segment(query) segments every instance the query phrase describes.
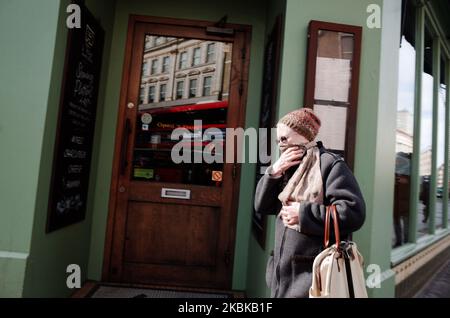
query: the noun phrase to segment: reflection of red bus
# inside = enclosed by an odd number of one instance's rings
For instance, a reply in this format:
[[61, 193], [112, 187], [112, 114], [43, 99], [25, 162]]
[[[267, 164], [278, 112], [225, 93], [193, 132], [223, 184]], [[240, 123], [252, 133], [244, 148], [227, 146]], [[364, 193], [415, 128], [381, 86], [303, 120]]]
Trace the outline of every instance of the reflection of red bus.
[[[220, 185], [221, 182], [212, 180], [212, 171], [223, 171], [223, 166], [219, 163], [195, 165], [185, 163], [176, 165], [171, 158], [171, 152], [175, 144], [182, 147], [182, 152], [191, 156], [195, 154], [207, 152], [212, 154], [217, 158], [222, 158], [225, 146], [225, 134], [228, 105], [228, 101], [217, 101], [177, 106], [154, 108], [140, 111], [137, 118], [137, 125], [133, 165], [133, 177], [138, 180], [149, 180], [180, 183], [189, 183], [211, 185]], [[171, 135], [175, 128], [184, 128], [188, 130], [183, 133], [180, 140], [173, 140]], [[201, 131], [194, 125], [196, 120], [201, 120]], [[145, 120], [144, 114], [151, 114], [151, 122]], [[204, 132], [209, 128], [217, 128], [219, 131], [212, 131]], [[215, 145], [221, 148], [216, 150]]]
[[207, 110], [216, 109], [224, 109], [228, 107], [228, 101], [218, 101], [214, 102], [200, 103], [194, 104], [177, 106], [169, 107], [161, 107], [157, 108], [149, 109], [145, 111], [141, 111], [141, 113], [149, 113], [153, 115], [167, 114], [169, 113], [192, 112], [203, 111]]
[[[136, 137], [136, 147], [148, 147], [151, 143], [150, 141], [152, 136], [159, 140], [151, 146], [154, 148], [172, 148], [174, 141], [170, 139], [172, 131], [177, 128], [184, 128], [192, 132], [200, 128], [204, 131], [209, 128], [216, 128], [220, 130], [219, 134], [216, 133], [214, 139], [225, 139], [225, 131], [228, 105], [228, 101], [217, 101], [213, 102], [209, 102], [169, 107], [162, 107], [150, 109], [144, 111], [140, 111], [137, 119], [138, 133]], [[151, 122], [148, 124], [142, 122], [141, 118], [143, 114], [150, 114], [152, 117]], [[195, 120], [202, 120], [201, 127], [194, 127]], [[199, 142], [204, 146], [210, 142]], [[190, 141], [185, 140], [190, 144], [195, 140]], [[199, 144], [191, 144], [194, 146]]]

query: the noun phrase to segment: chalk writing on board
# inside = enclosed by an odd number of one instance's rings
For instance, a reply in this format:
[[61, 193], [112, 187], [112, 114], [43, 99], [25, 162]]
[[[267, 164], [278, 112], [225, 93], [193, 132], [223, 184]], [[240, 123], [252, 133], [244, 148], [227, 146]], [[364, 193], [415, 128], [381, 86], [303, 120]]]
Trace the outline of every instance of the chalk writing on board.
[[53, 166], [52, 179], [49, 196], [47, 232], [53, 231], [63, 227], [83, 220], [86, 212], [87, 198], [96, 113], [101, 60], [103, 46], [104, 32], [99, 24], [85, 6], [81, 3], [82, 17], [81, 28], [70, 29], [66, 51], [66, 61], [62, 86], [61, 97]]

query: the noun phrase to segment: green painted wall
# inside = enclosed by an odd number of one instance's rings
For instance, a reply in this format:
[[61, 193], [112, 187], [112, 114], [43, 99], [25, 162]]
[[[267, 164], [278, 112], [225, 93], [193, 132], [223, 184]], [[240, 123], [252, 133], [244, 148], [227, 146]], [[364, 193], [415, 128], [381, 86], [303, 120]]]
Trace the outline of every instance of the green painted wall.
[[0, 0], [0, 110], [0, 143], [2, 150], [0, 159], [0, 229], [0, 297], [20, 297], [22, 293], [23, 278], [30, 245], [34, 211], [38, 183], [40, 158], [50, 83], [52, 59], [56, 34], [56, 26], [59, 6], [57, 0], [30, 1], [22, 0]]
[[[302, 0], [287, 0], [286, 15], [279, 102], [279, 116], [302, 106], [304, 91], [304, 81], [306, 69], [307, 33], [309, 20], [315, 20], [363, 26], [362, 52], [358, 109], [355, 169], [355, 174], [359, 182], [367, 204], [367, 218], [364, 226], [354, 237], [363, 253], [367, 264], [374, 263], [380, 265], [383, 271], [388, 270], [384, 275], [390, 275], [390, 243], [392, 223], [392, 208], [395, 141], [395, 120], [386, 121], [386, 118], [395, 118], [397, 74], [397, 58], [395, 48], [399, 34], [399, 25], [400, 18], [399, 1], [388, 1], [387, 11], [392, 10], [387, 14], [383, 14], [383, 22], [386, 28], [383, 34], [386, 38], [382, 41], [382, 29], [368, 29], [366, 22], [369, 15], [366, 10], [368, 4], [377, 4], [383, 9], [383, 0], [318, 0], [314, 1]], [[248, 289], [250, 296], [265, 296], [261, 284], [264, 280], [262, 264], [267, 258], [270, 247], [263, 253], [257, 247], [255, 240], [250, 238], [250, 259], [255, 258], [254, 266], [249, 266]], [[369, 291], [371, 296], [393, 296], [393, 277], [381, 284], [383, 288]], [[273, 218], [269, 218], [270, 229], [267, 234], [267, 240], [274, 240]], [[256, 251], [252, 252], [254, 246]]]
[[[275, 225], [273, 216], [268, 216], [267, 221], [266, 242], [263, 250], [252, 233], [249, 238], [247, 277], [247, 288], [246, 292], [249, 297], [270, 297], [270, 291], [267, 287], [265, 281], [266, 263], [274, 244], [274, 232], [273, 230]], [[266, 40], [272, 30], [276, 17], [281, 14], [283, 20], [282, 24], [284, 29], [285, 18], [286, 0], [270, 0], [267, 6], [266, 19]], [[282, 40], [280, 58], [280, 65], [283, 65], [283, 38]], [[245, 209], [249, 209], [251, 212], [253, 202], [246, 202]], [[277, 112], [280, 106], [279, 104], [280, 94], [278, 94], [277, 107]], [[279, 86], [277, 90], [281, 90]]]
[[[81, 268], [82, 278], [87, 277], [87, 266], [89, 253], [91, 214], [87, 213], [86, 219], [80, 223], [46, 234], [45, 229], [47, 214], [47, 206], [52, 165], [54, 143], [59, 105], [61, 82], [63, 73], [67, 34], [66, 21], [68, 0], [62, 1], [49, 1], [48, 11], [53, 12], [53, 23], [45, 32], [53, 31], [53, 43], [43, 44], [39, 40], [39, 35], [35, 36], [38, 42], [35, 47], [48, 47], [48, 57], [50, 64], [46, 65], [47, 71], [51, 77], [45, 81], [51, 86], [46, 88], [45, 95], [47, 99], [41, 106], [44, 116], [40, 121], [33, 119], [41, 125], [41, 140], [39, 144], [42, 149], [36, 149], [37, 154], [42, 154], [35, 161], [41, 164], [34, 169], [39, 172], [38, 187], [34, 191], [36, 198], [36, 202], [33, 208], [34, 218], [31, 244], [23, 290], [23, 297], [61, 297], [69, 295], [73, 292], [67, 288], [66, 283], [67, 274], [66, 269], [69, 264], [78, 264]], [[107, 5], [112, 2], [105, 0], [99, 1], [87, 0], [86, 4], [96, 17], [100, 18], [103, 28], [107, 29], [102, 78], [104, 83], [109, 55], [109, 47], [111, 39], [111, 29], [114, 11]], [[98, 112], [98, 118], [102, 117], [104, 85], [101, 85]], [[101, 126], [101, 120], [97, 122], [95, 143], [98, 144], [98, 132]], [[95, 186], [95, 179], [91, 178], [90, 191], [90, 197]], [[94, 151], [93, 162], [95, 164], [98, 152]], [[40, 82], [33, 76], [34, 82]], [[40, 11], [47, 8], [40, 7]], [[38, 60], [34, 62], [40, 64]]]
[[[105, 105], [99, 149], [98, 165], [93, 175], [97, 180], [92, 208], [93, 214], [88, 278], [97, 280], [101, 279], [110, 186], [115, 135], [125, 46], [129, 15], [134, 14], [202, 20], [217, 21], [227, 13], [229, 23], [251, 24], [253, 28], [251, 47], [249, 85], [246, 127], [256, 126], [258, 122], [257, 114], [259, 109], [261, 90], [262, 59], [266, 17], [265, 2], [256, 0], [244, 1], [233, 0], [229, 1], [190, 1], [168, 0], [163, 2], [130, 0], [132, 1], [117, 0], [116, 13], [107, 82]], [[244, 165], [242, 170], [241, 181], [240, 207], [238, 213], [236, 245], [233, 281], [233, 288], [237, 290], [244, 290], [246, 285], [247, 265], [248, 238], [250, 234], [251, 208], [251, 199], [248, 193], [248, 189], [253, 188], [254, 170], [254, 165]]]
[[373, 297], [395, 297], [395, 274], [391, 269], [392, 222], [394, 194], [395, 157], [397, 119], [397, 105], [399, 48], [401, 12], [401, 1], [385, 0], [383, 4], [379, 67], [379, 77], [377, 89], [378, 98], [377, 103], [377, 114], [375, 122], [377, 126], [377, 130], [373, 135], [363, 136], [364, 140], [372, 136], [375, 140], [374, 167], [370, 171], [370, 167], [361, 167], [366, 173], [373, 170], [373, 193], [372, 201], [368, 212], [369, 222], [355, 237], [363, 248], [366, 264], [378, 264], [383, 271], [384, 276], [380, 288], [371, 289], [369, 295]]

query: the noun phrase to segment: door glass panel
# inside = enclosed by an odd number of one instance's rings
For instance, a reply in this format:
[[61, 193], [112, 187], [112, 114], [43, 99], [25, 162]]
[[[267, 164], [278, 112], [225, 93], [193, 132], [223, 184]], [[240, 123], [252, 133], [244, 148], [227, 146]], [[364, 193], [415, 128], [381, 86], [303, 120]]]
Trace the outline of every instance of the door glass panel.
[[[140, 83], [140, 97], [136, 121], [136, 134], [133, 153], [133, 166], [131, 170], [131, 179], [149, 182], [164, 182], [213, 186], [221, 187], [223, 180], [223, 158], [225, 158], [225, 131], [227, 124], [227, 115], [232, 53], [232, 43], [181, 38], [169, 38], [146, 35], [142, 65], [155, 65], [150, 72], [142, 71]], [[185, 129], [177, 136], [172, 135], [175, 129]], [[186, 62], [190, 59], [195, 62], [190, 65]], [[162, 67], [158, 67], [158, 61], [162, 61]]]

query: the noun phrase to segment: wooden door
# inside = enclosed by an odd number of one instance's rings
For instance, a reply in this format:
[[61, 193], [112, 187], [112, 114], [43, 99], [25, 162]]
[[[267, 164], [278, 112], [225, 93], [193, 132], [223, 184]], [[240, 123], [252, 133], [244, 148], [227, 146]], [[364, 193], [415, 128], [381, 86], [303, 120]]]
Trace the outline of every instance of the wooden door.
[[[244, 127], [247, 86], [250, 27], [239, 25], [215, 25], [209, 22], [133, 16], [130, 19], [123, 74], [111, 189], [110, 207], [104, 263], [103, 278], [108, 281], [130, 283], [219, 288], [231, 288], [240, 168], [236, 163], [185, 163], [175, 163], [171, 149], [179, 142], [170, 138], [174, 128], [185, 128], [188, 132], [183, 142], [191, 147], [190, 157], [204, 150], [208, 143], [205, 132], [206, 128], [217, 128], [214, 138], [225, 145], [224, 128]], [[202, 131], [198, 126], [193, 120], [202, 120]]]

